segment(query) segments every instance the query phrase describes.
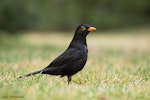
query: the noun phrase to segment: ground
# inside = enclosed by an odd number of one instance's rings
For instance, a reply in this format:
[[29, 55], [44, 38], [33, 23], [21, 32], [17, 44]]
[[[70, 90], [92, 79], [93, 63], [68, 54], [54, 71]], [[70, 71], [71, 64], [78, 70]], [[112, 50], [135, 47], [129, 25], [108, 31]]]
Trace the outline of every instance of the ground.
[[58, 76], [40, 75], [36, 75], [31, 77], [20, 79], [15, 79], [21, 75], [41, 69], [48, 65], [51, 61], [65, 50], [69, 44], [73, 36], [73, 32], [69, 32], [68, 34], [64, 34], [61, 32], [55, 32], [41, 33], [33, 32], [20, 34], [12, 36], [8, 35], [4, 33], [0, 36], [0, 100], [10, 100], [14, 99], [19, 100], [75, 100], [137, 100], [150, 100], [150, 34], [150, 30], [131, 30], [129, 31], [101, 32], [93, 33], [92, 31], [87, 37], [87, 41], [89, 52], [88, 60], [83, 70], [77, 74], [72, 77], [72, 82], [68, 86], [66, 77], [61, 78]]

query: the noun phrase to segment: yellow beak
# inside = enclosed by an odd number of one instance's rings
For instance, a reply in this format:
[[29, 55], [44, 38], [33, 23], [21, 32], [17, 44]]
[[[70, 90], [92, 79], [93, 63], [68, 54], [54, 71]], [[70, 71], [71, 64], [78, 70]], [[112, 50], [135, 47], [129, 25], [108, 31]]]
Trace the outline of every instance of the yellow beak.
[[93, 31], [97, 29], [94, 27], [90, 27], [89, 26], [88, 31]]

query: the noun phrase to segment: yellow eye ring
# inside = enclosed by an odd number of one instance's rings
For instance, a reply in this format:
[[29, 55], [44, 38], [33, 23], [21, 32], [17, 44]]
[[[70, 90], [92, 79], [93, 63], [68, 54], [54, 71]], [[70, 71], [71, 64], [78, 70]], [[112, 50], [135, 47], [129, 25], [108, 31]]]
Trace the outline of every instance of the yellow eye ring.
[[83, 26], [81, 28], [82, 31], [86, 30], [86, 28], [87, 27]]

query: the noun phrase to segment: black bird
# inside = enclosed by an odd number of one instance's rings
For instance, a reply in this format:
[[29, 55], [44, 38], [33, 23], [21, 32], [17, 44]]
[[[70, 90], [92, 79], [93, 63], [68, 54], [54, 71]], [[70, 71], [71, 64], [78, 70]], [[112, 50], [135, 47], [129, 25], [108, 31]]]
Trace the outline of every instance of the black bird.
[[90, 31], [93, 31], [97, 29], [94, 27], [92, 27], [86, 24], [82, 24], [78, 26], [75, 32], [75, 34], [68, 48], [59, 56], [55, 59], [45, 68], [41, 70], [31, 73], [25, 75], [18, 78], [26, 77], [37, 74], [41, 73], [42, 74], [59, 75], [61, 75], [61, 77], [66, 76], [68, 77], [68, 85], [71, 80], [71, 76], [82, 70], [87, 60], [88, 54], [87, 44], [86, 41], [86, 37]]

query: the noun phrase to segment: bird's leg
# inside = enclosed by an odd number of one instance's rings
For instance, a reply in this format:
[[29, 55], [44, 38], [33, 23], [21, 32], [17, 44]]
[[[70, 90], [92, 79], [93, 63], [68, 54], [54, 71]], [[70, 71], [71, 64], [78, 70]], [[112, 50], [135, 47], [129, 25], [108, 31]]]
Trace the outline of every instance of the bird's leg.
[[71, 76], [67, 76], [68, 78], [68, 85], [71, 81]]

